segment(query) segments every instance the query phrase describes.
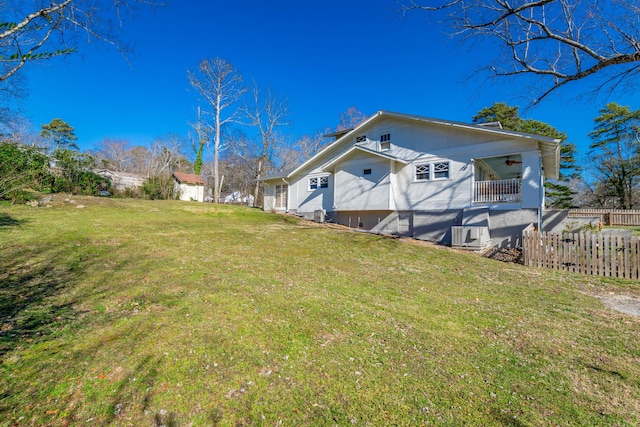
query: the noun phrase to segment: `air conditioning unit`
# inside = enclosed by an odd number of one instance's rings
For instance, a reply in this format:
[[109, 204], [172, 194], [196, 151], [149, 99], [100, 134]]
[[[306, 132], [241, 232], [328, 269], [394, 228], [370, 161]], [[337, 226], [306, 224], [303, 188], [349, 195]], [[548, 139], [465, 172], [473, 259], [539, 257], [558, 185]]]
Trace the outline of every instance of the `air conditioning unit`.
[[317, 223], [324, 223], [325, 221], [326, 212], [325, 211], [320, 209], [321, 210], [315, 210], [314, 213], [314, 221]]
[[490, 239], [488, 227], [482, 226], [452, 226], [452, 247], [477, 250], [485, 248], [489, 243]]

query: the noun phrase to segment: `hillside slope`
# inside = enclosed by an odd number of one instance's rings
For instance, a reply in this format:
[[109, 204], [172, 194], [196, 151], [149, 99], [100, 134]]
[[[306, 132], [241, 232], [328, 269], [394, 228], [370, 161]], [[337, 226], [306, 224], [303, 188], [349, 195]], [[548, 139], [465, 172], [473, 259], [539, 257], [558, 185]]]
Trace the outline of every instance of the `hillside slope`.
[[640, 318], [610, 310], [593, 294], [640, 296], [638, 283], [529, 269], [443, 248], [321, 226], [253, 209], [205, 204], [115, 199], [73, 199], [54, 202], [50, 207], [0, 206], [0, 425], [506, 425], [523, 426], [640, 425]]

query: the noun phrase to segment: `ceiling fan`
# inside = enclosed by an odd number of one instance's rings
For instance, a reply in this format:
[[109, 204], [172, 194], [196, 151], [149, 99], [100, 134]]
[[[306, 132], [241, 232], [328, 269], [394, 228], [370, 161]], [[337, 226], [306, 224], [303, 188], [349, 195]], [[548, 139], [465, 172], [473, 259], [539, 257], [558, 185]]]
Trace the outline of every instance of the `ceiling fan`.
[[522, 164], [522, 161], [518, 161], [512, 160], [507, 157], [506, 162], [505, 160], [505, 165], [508, 166], [513, 166], [515, 164]]

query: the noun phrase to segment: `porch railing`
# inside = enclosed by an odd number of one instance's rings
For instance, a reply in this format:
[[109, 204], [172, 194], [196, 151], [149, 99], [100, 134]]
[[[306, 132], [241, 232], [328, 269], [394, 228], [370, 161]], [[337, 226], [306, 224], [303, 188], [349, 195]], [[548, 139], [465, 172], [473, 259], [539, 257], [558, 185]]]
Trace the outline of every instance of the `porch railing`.
[[475, 181], [474, 186], [474, 203], [513, 203], [520, 202], [522, 197], [522, 179], [506, 179], [504, 180], [480, 181]]

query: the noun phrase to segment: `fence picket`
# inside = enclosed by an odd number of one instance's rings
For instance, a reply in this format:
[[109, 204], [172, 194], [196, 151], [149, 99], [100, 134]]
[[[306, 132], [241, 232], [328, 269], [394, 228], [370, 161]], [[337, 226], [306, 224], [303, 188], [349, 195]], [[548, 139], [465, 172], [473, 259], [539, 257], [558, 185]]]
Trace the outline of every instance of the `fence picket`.
[[640, 238], [604, 235], [597, 233], [569, 233], [561, 234], [524, 230], [523, 235], [524, 265], [587, 274], [638, 280], [640, 279]]
[[640, 226], [640, 210], [630, 210], [608, 209], [573, 209], [568, 211], [568, 217], [599, 217], [603, 224], [604, 225]]

